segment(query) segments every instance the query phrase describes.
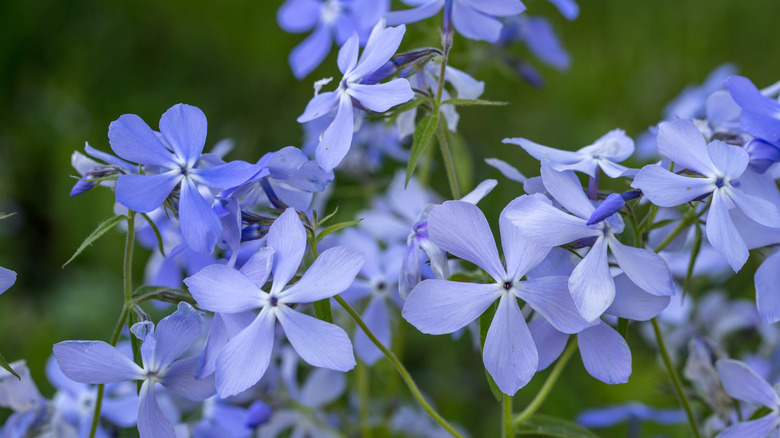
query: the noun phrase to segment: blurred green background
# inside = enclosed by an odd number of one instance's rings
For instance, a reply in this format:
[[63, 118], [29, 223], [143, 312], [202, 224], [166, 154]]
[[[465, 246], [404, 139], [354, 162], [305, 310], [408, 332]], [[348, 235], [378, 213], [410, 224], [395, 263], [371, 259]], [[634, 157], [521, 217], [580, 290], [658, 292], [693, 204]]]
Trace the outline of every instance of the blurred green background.
[[[228, 0], [217, 2], [182, 0], [121, 2], [86, 0], [24, 2], [11, 0], [0, 2], [0, 211], [17, 213], [0, 224], [0, 265], [18, 272], [18, 282], [0, 298], [0, 350], [9, 360], [26, 359], [44, 391], [52, 392], [43, 382], [43, 365], [53, 343], [66, 339], [107, 339], [121, 305], [121, 256], [123, 235], [112, 231], [65, 269], [60, 268], [87, 234], [112, 213], [112, 194], [102, 189], [74, 198], [67, 197], [74, 180], [69, 156], [86, 143], [108, 152], [107, 127], [124, 112], [138, 114], [155, 129], [161, 113], [179, 101], [199, 106], [209, 119], [208, 146], [227, 136], [235, 140], [236, 148], [229, 158], [254, 161], [266, 152], [301, 143], [301, 128], [295, 120], [311, 97], [313, 80], [337, 74], [334, 50], [318, 69], [301, 82], [294, 80], [286, 61], [288, 53], [304, 36], [282, 32], [274, 20], [279, 1]], [[538, 174], [537, 164], [515, 146], [501, 144], [503, 137], [524, 137], [555, 147], [574, 149], [586, 145], [616, 126], [635, 136], [659, 120], [663, 106], [689, 83], [700, 83], [715, 66], [732, 61], [760, 87], [780, 79], [776, 28], [780, 2], [715, 0], [581, 1], [581, 17], [569, 23], [545, 0], [527, 0], [529, 12], [550, 17], [574, 63], [566, 74], [537, 64], [548, 85], [539, 91], [488, 62], [478, 68], [470, 64], [470, 54], [488, 49], [488, 44], [456, 37], [451, 64], [487, 82], [484, 98], [512, 102], [508, 107], [462, 108], [460, 130], [473, 163], [474, 181], [490, 177], [500, 179], [500, 187], [481, 204], [492, 221], [506, 202], [520, 194], [520, 186], [504, 179], [481, 161], [495, 156], [512, 163], [528, 175]], [[475, 436], [497, 433], [498, 410], [484, 381], [479, 358], [466, 341], [419, 335], [404, 322], [401, 354], [423, 387], [439, 404], [443, 415], [462, 424]], [[662, 370], [655, 366], [654, 352], [632, 330], [629, 339], [637, 366], [629, 384], [611, 387], [590, 379], [576, 358], [541, 411], [571, 419], [583, 408], [638, 399], [657, 406], [677, 406]], [[410, 26], [401, 50], [438, 45], [436, 20]], [[543, 372], [515, 398], [518, 410], [528, 403], [546, 376]], [[438, 170], [431, 179], [441, 193], [447, 193], [446, 178]], [[147, 252], [136, 251], [137, 284]], [[684, 426], [664, 429], [669, 436], [687, 436]], [[603, 436], [625, 436], [625, 428], [614, 428]], [[358, 184], [348, 179], [338, 179], [341, 187]], [[374, 373], [392, 372], [387, 364]], [[524, 49], [518, 46], [511, 49], [522, 56]], [[366, 199], [351, 200], [356, 207]]]

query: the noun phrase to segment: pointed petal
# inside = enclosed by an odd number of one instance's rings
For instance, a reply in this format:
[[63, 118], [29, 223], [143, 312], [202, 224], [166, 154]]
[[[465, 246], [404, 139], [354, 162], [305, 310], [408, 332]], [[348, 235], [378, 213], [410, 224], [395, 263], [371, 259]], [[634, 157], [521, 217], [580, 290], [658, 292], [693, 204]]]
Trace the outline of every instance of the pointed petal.
[[537, 318], [527, 324], [530, 331], [538, 352], [539, 360], [537, 371], [542, 371], [548, 367], [558, 358], [565, 348], [568, 340], [569, 335], [558, 331], [544, 318]]
[[609, 384], [626, 383], [631, 373], [631, 352], [626, 342], [620, 334], [605, 323], [600, 323], [581, 332], [578, 336], [579, 347], [584, 366], [590, 375], [603, 382]]
[[713, 192], [713, 196], [708, 214], [706, 228], [706, 234], [709, 241], [712, 245], [720, 254], [726, 258], [734, 271], [738, 272], [748, 259], [749, 253], [747, 248], [742, 238], [739, 234], [728, 212], [728, 208], [725, 201], [723, 191], [719, 189]]
[[518, 282], [516, 286], [516, 293], [517, 297], [528, 303], [532, 308], [538, 312], [558, 330], [568, 334], [577, 333], [591, 325], [581, 317], [568, 290], [568, 277], [558, 276], [556, 277], [545, 277]]
[[216, 245], [220, 241], [222, 234], [222, 225], [217, 215], [200, 193], [196, 185], [189, 179], [185, 179], [181, 186], [179, 202], [179, 214], [182, 234], [185, 241], [192, 250], [202, 253], [211, 253]]
[[723, 387], [727, 394], [736, 399], [768, 407], [771, 409], [777, 409], [780, 405], [780, 398], [770, 385], [754, 371], [743, 362], [731, 359], [721, 359], [716, 364], [717, 369], [720, 376]]
[[[391, 345], [391, 332], [389, 316], [386, 301], [381, 298], [374, 297], [369, 303], [362, 315], [362, 317], [369, 329], [383, 345], [389, 348]], [[366, 335], [359, 327], [355, 332], [354, 339], [355, 350], [362, 361], [370, 366], [383, 357], [383, 353], [379, 349]]]
[[507, 216], [508, 213], [514, 210], [517, 205], [523, 201], [524, 197], [518, 197], [507, 205], [502, 212], [499, 218], [499, 223], [503, 253], [504, 253], [507, 273], [511, 278], [516, 279], [522, 278], [526, 273], [540, 263], [551, 250], [551, 246], [543, 246], [536, 243], [522, 233], [519, 227], [515, 226]]
[[134, 163], [163, 167], [176, 166], [173, 155], [160, 141], [155, 133], [139, 116], [132, 114], [125, 114], [110, 124], [108, 135], [111, 148], [119, 157]]
[[197, 107], [185, 104], [178, 104], [165, 111], [160, 120], [160, 129], [161, 133], [176, 155], [184, 160], [189, 166], [193, 166], [200, 156], [204, 148], [207, 134], [207, 120], [205, 114]]
[[192, 276], [185, 279], [184, 283], [188, 286], [190, 292], [198, 303], [199, 307], [205, 310], [222, 313], [236, 313], [256, 309], [264, 305], [267, 299], [257, 285], [245, 275], [228, 266], [219, 264], [214, 264], [208, 266]]
[[513, 395], [522, 387], [530, 381], [537, 369], [538, 363], [538, 356], [536, 347], [514, 296], [505, 294], [501, 298], [492, 322], [488, 331], [483, 350], [483, 361], [486, 369], [502, 392], [508, 395]]
[[444, 4], [444, 0], [431, 0], [414, 9], [401, 10], [388, 12], [384, 15], [387, 26], [394, 26], [400, 24], [406, 24], [422, 20], [431, 17], [440, 11]]
[[301, 402], [306, 406], [316, 409], [323, 407], [334, 401], [342, 395], [346, 388], [346, 379], [343, 373], [333, 371], [327, 369], [320, 368], [312, 370], [306, 380], [301, 391]]
[[477, 206], [462, 201], [448, 201], [432, 208], [429, 214], [428, 229], [431, 240], [444, 251], [471, 262], [482, 268], [497, 281], [504, 281], [505, 271], [500, 261], [493, 236], [485, 216]]
[[657, 139], [660, 152], [680, 166], [694, 171], [705, 176], [716, 176], [719, 172], [709, 156], [706, 141], [694, 123], [683, 119], [669, 122], [662, 122], [659, 126], [659, 130]]
[[201, 318], [198, 312], [189, 304], [185, 302], [179, 302], [177, 311], [161, 320], [157, 325], [154, 332], [157, 342], [157, 347], [155, 356], [160, 368], [164, 368], [178, 358], [182, 356], [199, 337], [201, 330]]
[[658, 165], [653, 164], [643, 167], [634, 178], [631, 187], [640, 189], [643, 193], [653, 204], [663, 207], [672, 207], [706, 195], [717, 188], [711, 180], [704, 178], [697, 178], [678, 175], [667, 170]]
[[[521, 183], [525, 182], [527, 178], [518, 170], [514, 167], [507, 163], [499, 159], [495, 158], [485, 158], [485, 163], [494, 168], [498, 170], [505, 177], [513, 181]], [[505, 143], [509, 139], [505, 139]]]
[[630, 247], [619, 242], [614, 236], [610, 236], [607, 240], [609, 247], [619, 266], [632, 282], [652, 295], [669, 296], [674, 295], [674, 287], [671, 273], [666, 263], [658, 254], [643, 248]]
[[246, 262], [242, 266], [239, 272], [251, 280], [260, 289], [266, 282], [272, 270], [274, 252], [273, 248], [267, 247], [263, 247], [257, 252]]
[[764, 323], [769, 324], [780, 321], [780, 294], [777, 293], [777, 285], [780, 284], [780, 252], [775, 252], [760, 265], [755, 274], [756, 302], [759, 314]]
[[554, 207], [548, 199], [543, 194], [522, 195], [517, 202], [513, 202], [512, 208], [505, 210], [505, 216], [527, 236], [537, 244], [551, 247], [565, 244], [588, 237], [603, 235], [599, 224], [586, 225], [586, 220], [566, 213]]
[[509, 16], [518, 14], [526, 10], [526, 8], [520, 0], [463, 0], [464, 2], [482, 13], [494, 16], [501, 17]]
[[609, 269], [607, 257], [607, 243], [603, 237], [599, 237], [591, 249], [575, 268], [569, 279], [569, 290], [580, 313], [587, 321], [593, 321], [600, 317], [613, 301], [615, 294], [615, 286]]
[[13, 285], [16, 281], [17, 275], [14, 271], [1, 267], [0, 268], [0, 294], [1, 294]]
[[384, 65], [397, 51], [405, 32], [405, 25], [400, 25], [395, 27], [387, 27], [377, 34], [372, 31], [372, 37], [367, 43], [358, 63], [354, 70], [349, 73], [350, 80], [356, 80], [364, 77], [374, 72]]
[[212, 167], [193, 169], [192, 174], [196, 176], [197, 182], [208, 187], [223, 189], [236, 187], [246, 182], [260, 171], [264, 170], [263, 168], [243, 161], [238, 160]]
[[714, 140], [708, 146], [707, 150], [710, 158], [717, 169], [731, 179], [739, 178], [744, 172], [750, 160], [748, 153], [743, 147], [727, 144], [718, 140]]
[[717, 435], [718, 438], [733, 438], [756, 437], [769, 437], [772, 431], [775, 430], [780, 423], [780, 416], [774, 412], [756, 420], [748, 421], [735, 424], [727, 428]]
[[461, 34], [469, 39], [478, 40], [482, 40], [490, 42], [496, 42], [499, 38], [502, 26], [500, 21], [490, 16], [484, 14], [476, 10], [470, 6], [460, 1], [454, 1], [452, 5], [452, 19], [455, 29]]
[[176, 438], [176, 434], [171, 423], [161, 410], [155, 396], [155, 383], [145, 379], [141, 387], [139, 395], [138, 418], [137, 424], [140, 437], [145, 438]]
[[166, 370], [160, 382], [164, 386], [168, 389], [189, 400], [198, 401], [202, 401], [216, 394], [215, 379], [213, 374], [203, 379], [196, 379], [196, 373], [201, 359], [197, 356], [192, 356], [187, 358], [174, 361]]
[[332, 171], [341, 161], [350, 149], [354, 128], [354, 117], [352, 104], [350, 96], [345, 93], [340, 93], [337, 113], [335, 118], [331, 124], [323, 134], [319, 143], [316, 149], [315, 156], [318, 164], [327, 172]]
[[356, 364], [351, 342], [344, 330], [337, 326], [301, 313], [283, 305], [276, 308], [277, 316], [289, 341], [301, 358], [311, 365], [319, 367], [323, 367], [339, 371], [347, 371], [353, 368]]
[[290, 207], [277, 218], [270, 227], [267, 238], [267, 245], [274, 250], [272, 294], [278, 293], [295, 275], [301, 263], [306, 247], [306, 232], [300, 219], [294, 208]]
[[321, 3], [316, 0], [288, 0], [277, 10], [277, 21], [280, 27], [287, 32], [294, 33], [304, 32], [312, 28], [319, 21], [321, 14]]
[[480, 316], [501, 294], [501, 288], [494, 284], [475, 284], [430, 279], [423, 281], [416, 286], [408, 296], [403, 308], [402, 315], [407, 321], [423, 333], [430, 334], [442, 334], [451, 333], [462, 328]]
[[580, 182], [572, 171], [558, 172], [551, 167], [549, 162], [543, 162], [541, 168], [541, 173], [545, 188], [564, 208], [583, 219], [589, 218], [595, 209], [594, 205], [586, 196], [583, 190]]
[[300, 123], [305, 123], [323, 116], [329, 113], [339, 105], [339, 93], [335, 91], [330, 91], [328, 92], [322, 92], [313, 97], [308, 103], [303, 113], [296, 119]]
[[780, 212], [777, 205], [759, 196], [752, 195], [736, 189], [732, 189], [729, 193], [729, 197], [738, 209], [751, 219], [762, 225], [772, 228], [780, 228]]
[[142, 369], [129, 358], [114, 347], [102, 341], [64, 341], [53, 345], [53, 351], [63, 373], [69, 378], [77, 382], [97, 384], [121, 382], [131, 380], [140, 380], [144, 378]]
[[658, 296], [647, 293], [635, 284], [624, 274], [620, 274], [614, 278], [616, 292], [614, 301], [607, 309], [605, 313], [627, 319], [638, 321], [646, 321], [660, 314], [670, 303], [672, 297], [666, 296]]
[[332, 39], [331, 32], [328, 26], [321, 23], [316, 26], [311, 34], [292, 50], [288, 58], [288, 62], [292, 70], [295, 77], [300, 80], [306, 76], [318, 66], [319, 66], [328, 54], [332, 44]]
[[580, 153], [576, 152], [561, 150], [539, 144], [524, 138], [505, 138], [502, 142], [506, 144], [515, 144], [520, 146], [534, 158], [541, 162], [547, 161], [555, 163], [570, 164], [581, 161], [583, 157]]
[[569, 20], [574, 20], [578, 15], [579, 11], [579, 7], [577, 3], [573, 0], [548, 0], [558, 9], [562, 16]]
[[279, 294], [279, 301], [283, 303], [308, 303], [331, 297], [340, 293], [348, 288], [354, 280], [364, 262], [364, 256], [360, 252], [344, 247], [339, 246], [326, 250], [316, 259], [299, 281], [286, 290]]
[[258, 382], [267, 369], [270, 362], [274, 339], [274, 328], [276, 319], [270, 308], [266, 306], [250, 325], [233, 338], [223, 347], [217, 360], [215, 377], [217, 390], [220, 397], [225, 398], [242, 392]]
[[160, 207], [176, 186], [181, 182], [182, 174], [177, 170], [160, 174], [150, 175], [121, 175], [118, 179], [116, 185], [116, 194], [117, 202], [132, 210], [147, 213], [152, 211]]
[[367, 108], [376, 112], [384, 112], [395, 106], [406, 102], [414, 98], [414, 94], [407, 79], [401, 78], [397, 78], [385, 83], [368, 85], [356, 83], [350, 84], [347, 90], [348, 94], [359, 101]]

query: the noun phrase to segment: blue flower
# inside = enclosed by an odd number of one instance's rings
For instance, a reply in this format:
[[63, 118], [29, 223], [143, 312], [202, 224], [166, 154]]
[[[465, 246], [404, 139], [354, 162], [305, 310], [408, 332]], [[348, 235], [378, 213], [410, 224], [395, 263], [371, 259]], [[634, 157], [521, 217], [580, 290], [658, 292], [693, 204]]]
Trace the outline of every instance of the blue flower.
[[[262, 249], [239, 270], [224, 265], [214, 264], [184, 280], [201, 308], [224, 314], [237, 314], [259, 309], [260, 311], [246, 327], [224, 344], [216, 358], [216, 383], [219, 395], [223, 398], [240, 393], [259, 381], [268, 367], [274, 342], [275, 323], [277, 319], [296, 352], [309, 364], [345, 372], [354, 367], [355, 361], [350, 340], [341, 328], [294, 310], [291, 306], [301, 303], [309, 303], [334, 296], [349, 287], [363, 263], [363, 256], [359, 252], [343, 247], [334, 247], [323, 252], [297, 282], [290, 287], [284, 288], [297, 272], [307, 246], [306, 232], [295, 210], [289, 207], [271, 226], [267, 237], [268, 247]], [[273, 275], [269, 293], [261, 289], [271, 274]]]
[[383, 66], [397, 50], [405, 32], [404, 26], [386, 28], [381, 20], [373, 29], [363, 52], [358, 60], [358, 34], [353, 34], [339, 51], [338, 64], [339, 69], [344, 75], [336, 91], [318, 93], [307, 105], [302, 115], [297, 119], [300, 124], [328, 115], [333, 109], [337, 107], [335, 118], [323, 134], [315, 152], [316, 160], [325, 171], [329, 172], [339, 164], [350, 148], [354, 129], [354, 119], [353, 100], [358, 102], [363, 107], [374, 112], [383, 112], [395, 106], [408, 101], [415, 97], [407, 79], [400, 78], [379, 84], [362, 84], [362, 80]]
[[165, 112], [160, 121], [161, 138], [137, 115], [125, 114], [109, 125], [109, 139], [112, 150], [121, 158], [157, 170], [154, 174], [120, 176], [116, 185], [116, 196], [118, 202], [133, 210], [146, 213], [159, 208], [175, 188], [179, 189], [179, 217], [185, 242], [195, 251], [210, 253], [222, 235], [222, 226], [216, 214], [201, 193], [199, 188], [229, 188], [239, 185], [256, 173], [257, 169], [249, 163], [238, 161], [209, 167], [207, 162], [217, 160], [213, 155], [207, 160], [201, 160], [202, 153], [206, 138], [207, 123], [204, 113], [196, 107], [179, 103]]
[[175, 438], [176, 434], [170, 420], [165, 417], [155, 397], [155, 387], [157, 383], [185, 398], [201, 402], [215, 393], [213, 377], [197, 380], [195, 374], [199, 361], [199, 356], [181, 357], [198, 338], [201, 331], [201, 317], [189, 304], [182, 302], [173, 314], [162, 319], [156, 327], [149, 321], [137, 323], [131, 329], [134, 335], [143, 341], [141, 348], [143, 369], [117, 348], [101, 341], [66, 341], [55, 344], [53, 350], [62, 371], [69, 378], [77, 382], [96, 384], [116, 383], [131, 380], [143, 381], [139, 394], [138, 415], [138, 430], [142, 438], [153, 437]]
[[780, 102], [763, 95], [749, 79], [741, 76], [731, 76], [724, 83], [734, 100], [742, 109], [740, 124], [743, 130], [757, 137], [780, 147]]
[[724, 390], [730, 396], [739, 400], [767, 407], [772, 411], [763, 417], [754, 420], [736, 423], [719, 433], [718, 438], [767, 437], [773, 432], [777, 433], [780, 425], [780, 398], [774, 388], [743, 362], [730, 359], [721, 359], [716, 364]]

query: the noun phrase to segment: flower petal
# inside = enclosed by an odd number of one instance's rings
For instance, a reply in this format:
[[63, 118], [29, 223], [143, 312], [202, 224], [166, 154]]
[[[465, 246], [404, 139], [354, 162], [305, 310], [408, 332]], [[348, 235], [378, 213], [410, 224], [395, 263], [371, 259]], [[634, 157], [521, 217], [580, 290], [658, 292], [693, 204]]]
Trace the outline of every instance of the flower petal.
[[[372, 31], [372, 34], [361, 55], [356, 67], [348, 75], [350, 82], [356, 81], [374, 72], [384, 65], [397, 51], [405, 32], [405, 24], [393, 27], [388, 27], [381, 30], [381, 32]], [[380, 22], [376, 26], [383, 26]]]
[[386, 13], [384, 17], [388, 26], [394, 26], [400, 24], [406, 24], [422, 20], [431, 17], [440, 11], [444, 4], [444, 0], [430, 0], [418, 7], [413, 9], [393, 11]]
[[717, 361], [716, 366], [722, 382], [723, 388], [728, 395], [739, 400], [761, 405], [774, 410], [780, 407], [780, 398], [769, 383], [768, 383], [743, 362], [731, 359], [722, 359]]
[[259, 288], [263, 287], [272, 271], [274, 251], [273, 248], [268, 247], [264, 247], [259, 250], [247, 261], [243, 264], [239, 272], [251, 280]]
[[574, 269], [569, 279], [569, 290], [580, 313], [587, 321], [592, 322], [602, 315], [614, 300], [615, 288], [608, 264], [607, 255], [607, 243], [603, 237], [599, 237], [590, 250]]
[[520, 146], [534, 158], [541, 162], [548, 161], [556, 163], [569, 164], [580, 162], [583, 158], [582, 154], [576, 152], [557, 149], [539, 144], [524, 138], [504, 138], [501, 143], [515, 144]]
[[590, 375], [603, 382], [609, 384], [626, 383], [631, 373], [631, 352], [625, 340], [619, 333], [605, 323], [600, 323], [579, 333], [578, 337], [579, 347], [584, 366]]
[[485, 14], [500, 17], [515, 15], [520, 13], [526, 10], [526, 8], [520, 0], [461, 0], [465, 3], [477, 10]]
[[359, 101], [367, 108], [376, 112], [384, 112], [395, 106], [406, 102], [415, 97], [408, 80], [403, 78], [398, 78], [385, 83], [367, 85], [358, 83], [350, 84], [347, 90], [348, 94]]
[[334, 91], [320, 93], [313, 97], [308, 103], [303, 113], [296, 119], [300, 123], [305, 123], [315, 119], [317, 119], [329, 113], [338, 106], [340, 93]]
[[561, 354], [565, 348], [569, 337], [569, 335], [556, 330], [545, 318], [537, 318], [527, 324], [530, 331], [538, 352], [539, 360], [537, 371], [542, 371], [551, 365]]
[[265, 307], [250, 325], [228, 341], [221, 351], [217, 359], [216, 370], [215, 374], [217, 391], [221, 398], [226, 398], [244, 391], [259, 381], [269, 366], [274, 340], [274, 329], [276, 317], [269, 307]]
[[14, 271], [1, 267], [0, 268], [0, 294], [1, 294], [11, 287], [16, 281], [17, 275]]
[[196, 176], [197, 182], [208, 187], [223, 189], [235, 187], [243, 184], [264, 168], [242, 161], [234, 161], [208, 168], [192, 169], [192, 174]]
[[727, 428], [717, 435], [718, 438], [733, 438], [756, 437], [767, 437], [771, 436], [771, 432], [776, 429], [780, 422], [780, 416], [776, 413], [771, 413], [763, 417], [755, 420], [738, 423]]
[[614, 236], [610, 236], [607, 240], [609, 248], [623, 272], [638, 286], [649, 293], [662, 296], [670, 296], [674, 294], [674, 287], [671, 273], [666, 263], [658, 254], [646, 249], [627, 246], [618, 241]]
[[714, 140], [708, 146], [707, 150], [710, 158], [717, 169], [731, 179], [739, 178], [744, 172], [750, 159], [748, 154], [744, 147], [727, 144], [718, 140]]
[[342, 328], [335, 325], [298, 312], [282, 304], [276, 308], [276, 314], [290, 343], [301, 358], [311, 365], [319, 367], [323, 367], [339, 371], [348, 371], [356, 365], [352, 345], [349, 338]]
[[188, 178], [182, 182], [179, 201], [179, 215], [182, 233], [184, 240], [192, 250], [202, 253], [211, 253], [217, 243], [221, 240], [222, 232], [222, 224], [217, 215], [206, 200], [205, 200], [194, 183]]
[[177, 104], [170, 108], [160, 117], [160, 132], [174, 152], [176, 156], [182, 158], [189, 167], [193, 166], [200, 157], [205, 145], [207, 133], [207, 120], [205, 114], [197, 107], [185, 104]]
[[545, 161], [541, 166], [541, 173], [545, 187], [550, 194], [565, 208], [572, 213], [584, 219], [588, 219], [595, 209], [594, 205], [586, 196], [583, 190], [580, 182], [573, 171], [566, 171], [560, 172], [555, 170], [551, 167], [550, 163]]
[[558, 276], [556, 277], [545, 277], [518, 282], [516, 286], [516, 293], [517, 297], [528, 303], [532, 308], [538, 312], [558, 330], [568, 334], [577, 333], [591, 325], [581, 317], [573, 301], [568, 289], [568, 277]]
[[283, 303], [307, 303], [331, 297], [340, 293], [348, 288], [354, 280], [364, 262], [365, 258], [360, 252], [344, 247], [339, 246], [324, 251], [314, 262], [304, 274], [299, 281], [286, 290], [279, 294], [279, 301]]
[[780, 294], [777, 293], [777, 285], [780, 284], [780, 252], [775, 252], [760, 265], [755, 274], [756, 302], [759, 314], [764, 323], [769, 324], [780, 321]]
[[118, 179], [116, 185], [116, 194], [117, 202], [132, 210], [148, 213], [160, 207], [170, 194], [173, 189], [182, 181], [182, 174], [177, 170], [164, 173], [152, 175], [121, 175]]
[[505, 257], [507, 275], [514, 279], [522, 278], [526, 273], [540, 263], [551, 250], [551, 246], [543, 246], [536, 243], [520, 231], [520, 228], [512, 224], [511, 220], [507, 217], [507, 213], [513, 211], [517, 204], [523, 202], [521, 197], [514, 200], [507, 205], [502, 212], [499, 218], [499, 222], [502, 246]]
[[630, 187], [641, 189], [643, 193], [653, 204], [663, 207], [672, 207], [706, 195], [717, 188], [711, 180], [704, 178], [697, 178], [678, 175], [667, 170], [658, 165], [653, 164], [646, 166], [639, 170]]
[[96, 384], [114, 383], [132, 380], [140, 380], [144, 378], [143, 370], [128, 357], [112, 346], [105, 342], [99, 341], [65, 341], [54, 344], [53, 351], [63, 373], [69, 378], [78, 382]]
[[176, 434], [174, 428], [169, 419], [165, 416], [157, 402], [155, 395], [155, 383], [149, 380], [145, 380], [142, 385], [139, 394], [138, 417], [137, 424], [140, 437], [169, 438], [176, 438]]
[[222, 313], [236, 313], [259, 308], [268, 300], [264, 298], [265, 293], [261, 291], [257, 285], [245, 275], [228, 266], [219, 264], [214, 264], [208, 266], [192, 276], [185, 279], [184, 283], [188, 286], [190, 292], [198, 303], [199, 307], [205, 310]]
[[478, 40], [482, 40], [490, 42], [495, 42], [499, 39], [502, 26], [500, 21], [490, 16], [484, 14], [478, 11], [467, 4], [460, 1], [454, 1], [452, 5], [452, 19], [455, 29], [461, 34], [469, 39]]
[[729, 197], [738, 209], [751, 219], [756, 222], [767, 227], [774, 228], [780, 228], [780, 211], [778, 211], [778, 206], [774, 203], [769, 201], [762, 197], [746, 193], [737, 189], [733, 189], [729, 192]]
[[359, 40], [357, 33], [353, 33], [342, 46], [339, 51], [337, 58], [337, 66], [342, 74], [346, 74], [355, 68], [358, 60]]
[[747, 248], [742, 238], [739, 234], [728, 212], [728, 207], [724, 198], [723, 191], [719, 189], [713, 192], [713, 196], [708, 214], [706, 228], [706, 234], [709, 241], [712, 245], [720, 254], [726, 258], [734, 271], [738, 272], [748, 259], [749, 253]]
[[505, 271], [501, 264], [493, 236], [487, 221], [481, 210], [475, 205], [460, 201], [447, 201], [440, 205], [434, 206], [429, 213], [428, 226], [429, 235], [432, 241], [443, 250], [458, 257], [471, 262], [482, 268], [497, 281], [504, 281]]
[[274, 250], [272, 294], [279, 293], [295, 275], [301, 263], [306, 247], [306, 232], [300, 219], [295, 209], [291, 207], [285, 210], [273, 223], [269, 230], [267, 238], [267, 245]]
[[486, 369], [502, 392], [511, 396], [528, 383], [535, 373], [538, 365], [538, 354], [535, 345], [516, 300], [513, 295], [503, 294], [500, 301], [486, 337], [483, 352], [483, 361]]
[[[494, 168], [498, 170], [505, 177], [513, 181], [521, 183], [525, 182], [527, 178], [518, 170], [514, 167], [507, 163], [499, 159], [495, 158], [486, 158], [485, 163]], [[512, 139], [505, 139], [504, 143], [506, 143], [507, 141]]]
[[352, 103], [350, 96], [345, 93], [339, 93], [339, 98], [338, 109], [335, 118], [331, 124], [323, 134], [317, 147], [315, 152], [315, 156], [318, 164], [327, 172], [332, 171], [341, 161], [350, 149], [354, 128], [354, 117]]
[[165, 368], [176, 359], [182, 356], [198, 338], [201, 332], [201, 325], [202, 321], [198, 312], [189, 304], [185, 302], [180, 302], [176, 312], [162, 319], [157, 325], [154, 332], [157, 342], [157, 347], [155, 356], [160, 368]]
[[174, 157], [171, 153], [161, 142], [155, 133], [139, 116], [132, 114], [124, 114], [109, 125], [108, 135], [111, 148], [119, 157], [134, 163], [163, 167], [177, 166]]
[[196, 373], [198, 369], [200, 361], [200, 357], [198, 355], [174, 361], [167, 369], [161, 379], [160, 383], [168, 389], [189, 400], [198, 401], [202, 401], [212, 396], [216, 393], [215, 382], [215, 376], [212, 374], [205, 378], [201, 379], [196, 378]]
[[511, 209], [507, 208], [504, 215], [527, 236], [537, 244], [551, 247], [566, 244], [580, 239], [602, 235], [599, 224], [588, 226], [585, 219], [568, 214], [554, 207], [546, 196], [539, 194], [521, 196], [517, 202], [513, 201]]
[[[373, 297], [363, 313], [362, 318], [370, 330], [383, 345], [389, 348], [391, 345], [391, 329], [386, 300], [377, 297]], [[370, 340], [362, 329], [358, 328], [355, 332], [354, 337], [354, 342], [355, 350], [362, 361], [370, 366], [383, 357], [381, 350]]]
[[627, 319], [638, 321], [646, 321], [656, 316], [668, 307], [672, 297], [666, 296], [658, 296], [647, 293], [635, 284], [624, 273], [614, 277], [614, 281], [616, 292], [615, 299], [605, 312], [605, 313]]
[[416, 286], [408, 296], [403, 308], [402, 315], [407, 321], [423, 333], [430, 334], [443, 334], [455, 332], [476, 319], [501, 295], [501, 288], [494, 284], [482, 284], [464, 283], [441, 280], [430, 279], [423, 281]]
[[702, 175], [710, 177], [715, 176], [719, 173], [717, 168], [712, 161], [708, 153], [707, 143], [699, 130], [693, 122], [682, 119], [660, 123], [657, 139], [660, 152], [680, 166], [694, 171]]
[[304, 32], [312, 28], [319, 21], [321, 14], [321, 2], [314, 0], [288, 0], [277, 10], [277, 21], [280, 27], [287, 32], [294, 33]]

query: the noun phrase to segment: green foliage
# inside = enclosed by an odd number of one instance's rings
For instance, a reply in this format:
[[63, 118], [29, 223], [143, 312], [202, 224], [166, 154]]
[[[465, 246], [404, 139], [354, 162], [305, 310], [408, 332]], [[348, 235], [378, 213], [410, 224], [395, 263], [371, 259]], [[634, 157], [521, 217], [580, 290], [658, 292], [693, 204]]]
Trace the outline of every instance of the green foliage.
[[125, 215], [119, 215], [110, 218], [100, 223], [96, 229], [85, 239], [73, 255], [62, 266], [63, 268], [76, 258], [79, 255], [89, 246], [111, 229], [127, 218]]
[[412, 176], [421, 156], [429, 146], [437, 129], [439, 121], [439, 113], [433, 113], [424, 117], [418, 124], [413, 135], [413, 142], [407, 167], [406, 180], [407, 185]]

